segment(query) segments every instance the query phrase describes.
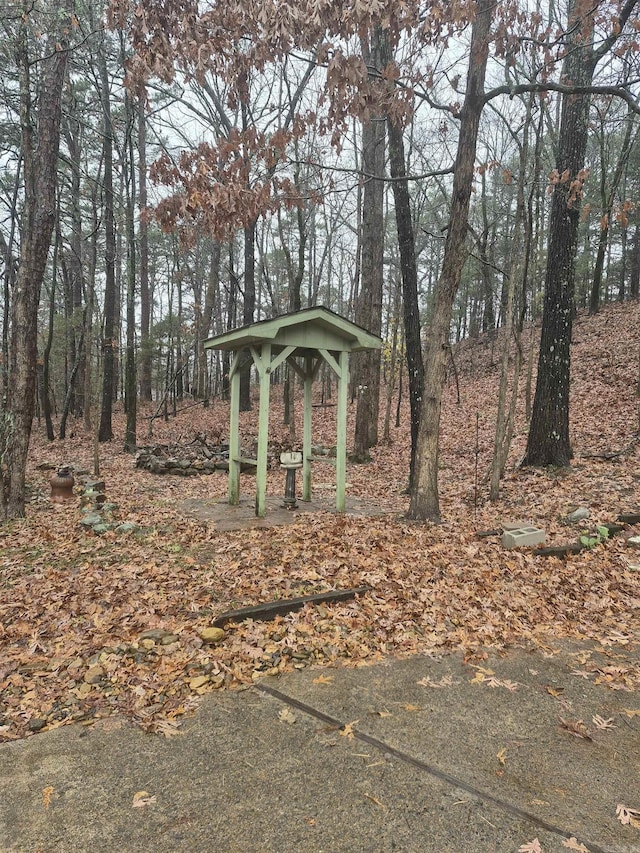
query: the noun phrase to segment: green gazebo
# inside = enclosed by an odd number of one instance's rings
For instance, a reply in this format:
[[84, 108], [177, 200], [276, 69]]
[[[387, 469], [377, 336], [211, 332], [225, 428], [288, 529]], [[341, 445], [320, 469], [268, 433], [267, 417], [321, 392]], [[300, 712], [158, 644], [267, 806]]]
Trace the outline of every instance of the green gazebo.
[[[256, 465], [256, 515], [264, 517], [265, 511], [268, 436], [271, 374], [285, 360], [304, 382], [303, 457], [302, 463], [303, 485], [302, 500], [311, 501], [312, 425], [312, 384], [324, 359], [338, 377], [336, 461], [336, 507], [339, 512], [344, 512], [347, 446], [347, 410], [349, 375], [349, 353], [381, 348], [381, 339], [324, 307], [314, 307], [245, 326], [208, 339], [204, 347], [234, 352], [230, 370], [231, 405], [230, 410], [228, 498], [231, 505], [239, 504], [239, 479], [241, 463]], [[248, 351], [259, 375], [259, 418], [257, 460], [240, 456], [239, 422], [240, 368]]]

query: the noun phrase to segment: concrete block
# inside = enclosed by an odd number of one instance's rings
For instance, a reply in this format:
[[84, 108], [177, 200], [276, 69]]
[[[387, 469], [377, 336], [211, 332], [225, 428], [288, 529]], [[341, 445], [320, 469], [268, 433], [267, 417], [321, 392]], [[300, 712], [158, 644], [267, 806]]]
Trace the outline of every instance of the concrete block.
[[533, 527], [533, 521], [530, 519], [526, 520], [522, 519], [515, 520], [504, 521], [501, 526], [503, 531], [511, 531], [526, 528]]
[[543, 530], [532, 526], [528, 526], [514, 530], [509, 530], [504, 532], [502, 538], [502, 544], [504, 548], [527, 547], [531, 547], [537, 545], [544, 544], [545, 540], [545, 534]]

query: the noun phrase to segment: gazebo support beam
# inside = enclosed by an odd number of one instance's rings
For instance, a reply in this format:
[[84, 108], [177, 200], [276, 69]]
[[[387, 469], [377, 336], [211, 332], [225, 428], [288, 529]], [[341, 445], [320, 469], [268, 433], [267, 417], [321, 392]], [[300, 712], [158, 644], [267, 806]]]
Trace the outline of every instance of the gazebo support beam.
[[349, 373], [349, 351], [340, 351], [337, 359], [328, 351], [324, 349], [318, 349], [320, 354], [338, 376], [338, 394], [336, 424], [337, 433], [336, 440], [336, 508], [338, 512], [344, 512], [346, 504], [345, 494], [346, 490], [347, 427], [347, 416]]
[[239, 489], [240, 467], [239, 414], [240, 396], [240, 375], [239, 366], [243, 351], [238, 351], [234, 356], [229, 370], [230, 386], [230, 417], [229, 446], [228, 499], [230, 505], [238, 505], [240, 493]]
[[349, 373], [349, 354], [346, 350], [339, 354], [340, 372], [338, 376], [337, 427], [336, 462], [336, 508], [338, 512], [344, 512], [346, 505], [345, 493], [346, 487], [347, 435], [347, 416]]
[[304, 378], [303, 427], [303, 468], [302, 473], [303, 477], [302, 500], [311, 502], [312, 438], [312, 393], [313, 371], [313, 361], [311, 356], [306, 356], [304, 360], [305, 365]]
[[254, 347], [250, 348], [259, 375], [259, 413], [256, 481], [256, 497], [255, 512], [257, 517], [264, 517], [266, 513], [266, 491], [268, 438], [270, 395], [271, 363], [271, 344], [266, 342], [261, 345], [260, 355]]

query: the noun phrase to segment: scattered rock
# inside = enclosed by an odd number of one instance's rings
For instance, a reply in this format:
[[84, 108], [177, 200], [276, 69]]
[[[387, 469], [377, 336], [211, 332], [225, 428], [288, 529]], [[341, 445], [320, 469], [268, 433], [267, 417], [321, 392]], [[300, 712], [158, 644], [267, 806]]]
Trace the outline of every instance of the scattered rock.
[[588, 519], [590, 516], [590, 512], [589, 508], [585, 507], [579, 507], [568, 515], [567, 514], [566, 521], [570, 523], [576, 523]]
[[207, 684], [210, 680], [210, 676], [206, 675], [202, 675], [193, 678], [189, 680], [189, 688], [192, 690], [197, 690]]
[[627, 546], [638, 549], [640, 549], [640, 536], [631, 536], [626, 541]]
[[134, 522], [125, 522], [118, 525], [115, 529], [116, 532], [121, 533], [125, 533], [134, 532], [140, 530], [140, 525]]
[[105, 669], [100, 665], [96, 665], [89, 668], [84, 675], [83, 679], [85, 683], [89, 685], [99, 683], [105, 675]]
[[139, 640], [145, 640], [150, 639], [158, 642], [162, 642], [164, 637], [169, 636], [174, 636], [164, 629], [158, 628], [160, 629], [149, 629], [143, 632], [139, 636]]
[[38, 718], [32, 718], [28, 724], [30, 731], [35, 732], [39, 732], [45, 727], [47, 723], [46, 719]]
[[199, 635], [203, 642], [209, 644], [215, 644], [220, 642], [225, 638], [225, 633], [223, 629], [215, 627], [209, 627], [200, 631]]

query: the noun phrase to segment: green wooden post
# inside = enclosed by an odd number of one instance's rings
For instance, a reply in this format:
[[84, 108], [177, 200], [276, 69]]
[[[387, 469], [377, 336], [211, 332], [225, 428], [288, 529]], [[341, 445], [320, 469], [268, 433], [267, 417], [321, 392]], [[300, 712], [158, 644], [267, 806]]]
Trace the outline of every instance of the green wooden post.
[[271, 343], [266, 342], [261, 345], [261, 351], [259, 357], [253, 346], [251, 350], [259, 373], [260, 383], [257, 463], [256, 474], [256, 501], [255, 512], [257, 516], [264, 517], [266, 513], [266, 496], [267, 462], [270, 394], [271, 360]]
[[302, 499], [305, 501], [311, 501], [311, 478], [312, 464], [311, 460], [312, 450], [312, 397], [313, 365], [311, 356], [306, 356], [304, 362], [305, 366], [304, 379], [304, 404], [303, 427], [303, 482]]
[[340, 351], [339, 356], [338, 389], [337, 414], [336, 476], [336, 508], [338, 512], [344, 512], [346, 507], [345, 491], [346, 483], [347, 426], [347, 412], [349, 377], [349, 351]]
[[240, 464], [239, 459], [240, 453], [239, 428], [240, 373], [238, 369], [241, 353], [237, 351], [230, 367], [230, 416], [229, 441], [228, 501], [230, 505], [238, 505], [240, 496]]

